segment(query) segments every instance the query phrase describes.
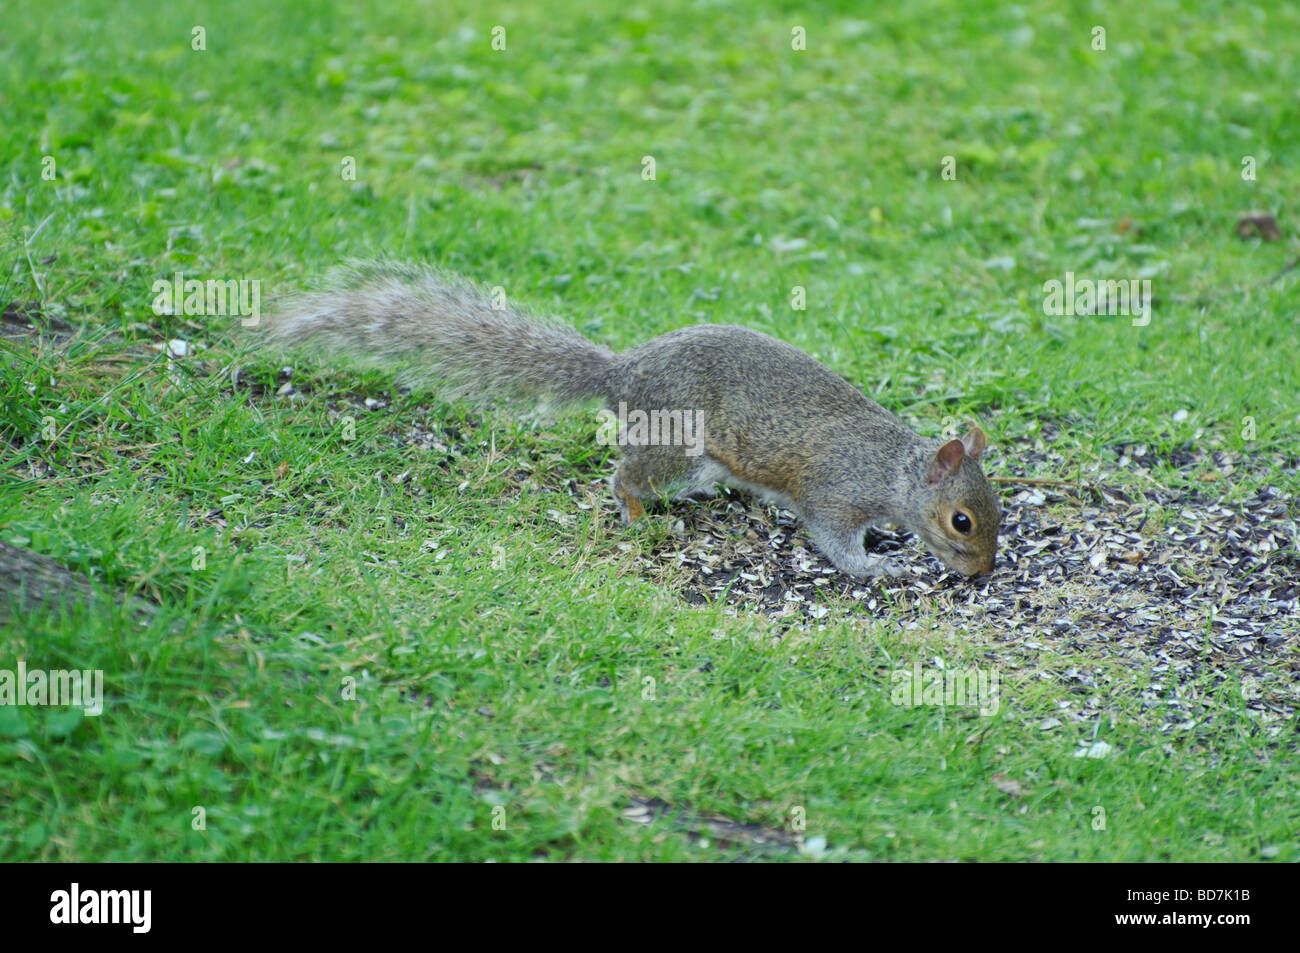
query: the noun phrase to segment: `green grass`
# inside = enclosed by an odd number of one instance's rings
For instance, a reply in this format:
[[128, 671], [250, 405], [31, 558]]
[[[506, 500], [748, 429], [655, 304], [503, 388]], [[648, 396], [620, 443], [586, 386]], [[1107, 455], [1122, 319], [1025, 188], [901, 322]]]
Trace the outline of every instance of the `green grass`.
[[[558, 315], [616, 349], [698, 320], [748, 324], [809, 350], [927, 433], [975, 415], [1004, 447], [1051, 419], [1063, 428], [1073, 470], [1087, 474], [1121, 442], [1241, 451], [1238, 473], [1213, 489], [1234, 500], [1271, 482], [1294, 499], [1297, 431], [1296, 274], [1262, 285], [1296, 255], [1294, 169], [1300, 158], [1300, 12], [1290, 2], [1015, 5], [813, 3], [791, 17], [778, 4], [514, 5], [223, 2], [202, 15], [102, 1], [54, 5], [19, 1], [0, 38], [0, 303], [29, 302], [78, 329], [70, 341], [0, 343], [0, 536], [164, 605], [148, 627], [114, 614], [27, 617], [0, 631], [0, 667], [103, 669], [106, 713], [80, 719], [65, 709], [0, 707], [0, 859], [703, 859], [804, 856], [787, 842], [696, 835], [714, 817], [825, 838], [830, 859], [1238, 860], [1299, 858], [1295, 726], [1269, 739], [1247, 713], [1231, 672], [1201, 687], [1215, 714], [1195, 733], [1159, 735], [1127, 682], [1107, 689], [1102, 722], [1041, 730], [1070, 693], [1023, 670], [1007, 671], [998, 715], [890, 704], [890, 672], [918, 660], [996, 669], [1000, 657], [950, 634], [948, 619], [905, 631], [891, 612], [834, 611], [816, 633], [684, 600], [641, 575], [637, 558], [670, 534], [669, 519], [625, 530], [590, 486], [609, 466], [589, 415], [530, 425], [401, 393], [391, 375], [294, 363], [295, 396], [274, 396], [284, 358], [254, 352], [234, 319], [153, 314], [153, 281], [171, 276], [260, 279], [264, 294], [299, 287], [344, 258], [381, 254], [437, 262]], [[1152, 278], [1158, 303], [1151, 322], [1043, 315], [1042, 283], [1065, 275]], [[1283, 242], [1237, 239], [1236, 216], [1255, 207], [1277, 215]], [[148, 346], [179, 338], [203, 348], [174, 367]], [[624, 808], [648, 800], [667, 808], [647, 825], [624, 818]], [[1157, 468], [1151, 477], [1176, 488], [1196, 476]], [[1075, 757], [1096, 739], [1112, 746], [1107, 758]], [[790, 50], [794, 25], [807, 27], [807, 51]], [[1107, 51], [1089, 48], [1094, 25], [1107, 27]], [[506, 26], [507, 51], [490, 49], [493, 26]], [[956, 157], [957, 181], [940, 178], [944, 156]], [[807, 310], [791, 309], [792, 287], [807, 289]], [[193, 26], [206, 28], [206, 51], [191, 50]], [[1245, 155], [1258, 160], [1257, 181], [1240, 176]]]

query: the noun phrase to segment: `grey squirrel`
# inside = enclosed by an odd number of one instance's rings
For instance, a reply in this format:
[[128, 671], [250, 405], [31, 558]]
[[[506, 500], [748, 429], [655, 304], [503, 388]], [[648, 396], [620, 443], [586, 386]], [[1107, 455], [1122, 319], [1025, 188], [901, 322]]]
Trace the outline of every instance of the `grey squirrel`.
[[918, 536], [945, 565], [968, 576], [993, 570], [1001, 506], [979, 463], [987, 440], [977, 425], [959, 439], [933, 440], [920, 437], [898, 418], [799, 349], [767, 335], [739, 326], [698, 324], [673, 331], [617, 354], [568, 328], [507, 308], [471, 283], [426, 267], [383, 263], [357, 264], [343, 271], [333, 287], [292, 297], [262, 321], [266, 341], [357, 358], [372, 364], [408, 367], [414, 383], [437, 385], [444, 396], [567, 404], [600, 400], [610, 414], [693, 414], [698, 427], [694, 440], [624, 441], [611, 485], [625, 523], [644, 516], [642, 501], [668, 492], [676, 499], [711, 494], [717, 482], [752, 493], [793, 510], [816, 544], [838, 569], [852, 575], [901, 575], [898, 561], [864, 552], [863, 531], [873, 523], [891, 522]]

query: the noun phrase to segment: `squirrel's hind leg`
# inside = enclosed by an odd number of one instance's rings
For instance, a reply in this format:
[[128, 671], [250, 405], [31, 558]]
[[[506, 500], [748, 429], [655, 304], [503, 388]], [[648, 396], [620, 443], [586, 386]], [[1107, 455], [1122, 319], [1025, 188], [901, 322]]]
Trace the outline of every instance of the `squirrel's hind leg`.
[[624, 524], [635, 522], [646, 514], [642, 500], [650, 500], [658, 497], [655, 488], [657, 470], [654, 455], [647, 452], [647, 448], [630, 446], [625, 448], [610, 481], [614, 497], [620, 508], [620, 516]]
[[623, 454], [611, 480], [611, 486], [624, 523], [631, 523], [642, 517], [645, 512], [642, 501], [668, 495], [674, 500], [709, 497], [716, 494], [715, 484], [724, 481], [729, 474], [725, 468], [707, 456], [688, 457], [676, 446], [629, 446], [624, 448]]
[[649, 495], [648, 487], [637, 486], [626, 461], [621, 461], [610, 479], [610, 484], [615, 500], [620, 508], [620, 518], [624, 524], [629, 524], [645, 516], [645, 511], [641, 499]]

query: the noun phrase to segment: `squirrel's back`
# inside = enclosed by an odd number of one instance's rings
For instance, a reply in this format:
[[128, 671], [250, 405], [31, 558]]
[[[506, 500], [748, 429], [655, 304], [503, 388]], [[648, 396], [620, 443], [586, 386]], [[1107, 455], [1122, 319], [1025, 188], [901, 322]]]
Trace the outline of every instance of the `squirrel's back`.
[[921, 441], [900, 418], [870, 399], [858, 389], [795, 346], [752, 329], [729, 325], [696, 325], [669, 332], [617, 356], [622, 369], [611, 402], [625, 401], [631, 407], [702, 412], [711, 451], [728, 455], [751, 456], [749, 444], [761, 434], [765, 452], [774, 458], [793, 454], [811, 459], [824, 454], [827, 441], [856, 436], [863, 447], [908, 449]]
[[650, 387], [666, 405], [685, 399], [760, 408], [793, 405], [804, 407], [812, 414], [820, 411], [842, 413], [846, 408], [857, 407], [895, 419], [893, 415], [809, 355], [784, 341], [742, 326], [702, 324], [671, 331], [620, 354], [622, 390], [634, 392], [636, 397], [651, 397], [643, 392]]

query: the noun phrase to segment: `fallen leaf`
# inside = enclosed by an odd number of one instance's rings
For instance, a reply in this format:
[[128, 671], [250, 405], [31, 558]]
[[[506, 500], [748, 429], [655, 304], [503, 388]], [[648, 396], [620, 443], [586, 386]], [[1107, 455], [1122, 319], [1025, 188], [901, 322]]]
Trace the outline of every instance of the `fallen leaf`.
[[1236, 234], [1243, 239], [1258, 235], [1263, 241], [1276, 241], [1281, 239], [1282, 234], [1275, 218], [1269, 213], [1258, 211], [1245, 212], [1239, 219], [1236, 226]]

